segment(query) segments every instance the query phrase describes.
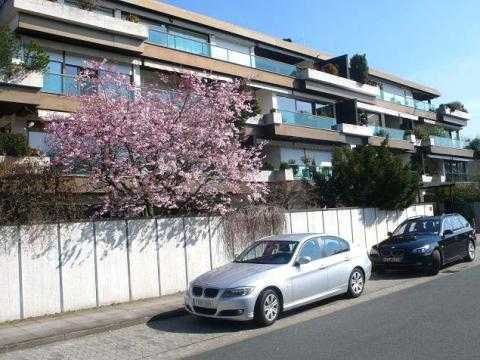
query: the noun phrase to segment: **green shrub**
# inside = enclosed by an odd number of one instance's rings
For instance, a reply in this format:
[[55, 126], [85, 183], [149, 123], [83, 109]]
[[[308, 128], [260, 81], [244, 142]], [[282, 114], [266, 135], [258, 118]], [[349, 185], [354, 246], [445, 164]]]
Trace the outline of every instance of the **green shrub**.
[[19, 157], [26, 156], [28, 149], [26, 138], [23, 134], [18, 134], [2, 133], [0, 136], [0, 155], [3, 155]]
[[361, 55], [356, 53], [350, 60], [350, 77], [354, 80], [363, 84], [364, 84], [368, 81], [369, 69], [367, 60], [365, 54]]
[[441, 105], [445, 106], [451, 110], [452, 112], [457, 110], [465, 112], [468, 112], [464, 105], [459, 101], [454, 101], [449, 103], [443, 104]]

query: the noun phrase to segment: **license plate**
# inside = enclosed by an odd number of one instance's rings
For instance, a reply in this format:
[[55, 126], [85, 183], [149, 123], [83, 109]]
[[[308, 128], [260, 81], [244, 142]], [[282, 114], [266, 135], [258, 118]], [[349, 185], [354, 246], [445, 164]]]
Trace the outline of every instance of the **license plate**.
[[402, 258], [400, 257], [385, 257], [387, 258], [383, 258], [383, 262], [390, 263], [398, 263], [402, 261]]
[[214, 303], [212, 300], [206, 299], [197, 298], [193, 298], [193, 304], [196, 306], [213, 309], [216, 308]]

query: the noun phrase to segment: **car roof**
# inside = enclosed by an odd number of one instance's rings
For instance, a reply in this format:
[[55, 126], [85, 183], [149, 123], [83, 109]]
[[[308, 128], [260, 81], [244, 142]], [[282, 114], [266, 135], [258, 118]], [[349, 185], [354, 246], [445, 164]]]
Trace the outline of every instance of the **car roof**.
[[297, 234], [289, 234], [273, 235], [261, 238], [260, 240], [282, 241], [296, 241], [300, 242], [309, 239], [313, 237], [321, 236], [327, 234], [319, 233], [299, 233]]

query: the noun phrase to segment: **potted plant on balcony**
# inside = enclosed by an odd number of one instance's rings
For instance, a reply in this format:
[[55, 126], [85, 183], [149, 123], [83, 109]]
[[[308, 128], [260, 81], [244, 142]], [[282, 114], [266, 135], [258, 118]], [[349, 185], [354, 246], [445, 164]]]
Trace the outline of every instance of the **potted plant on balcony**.
[[354, 80], [364, 85], [368, 80], [369, 70], [367, 59], [365, 54], [355, 54], [350, 60], [350, 77]]
[[320, 68], [320, 71], [333, 75], [337, 76], [339, 75], [339, 71], [338, 66], [332, 63], [327, 63]]
[[138, 16], [134, 14], [128, 13], [126, 17], [126, 20], [134, 23], [139, 23], [140, 19], [139, 16]]
[[457, 110], [460, 111], [467, 113], [468, 113], [468, 111], [465, 107], [464, 104], [459, 101], [454, 101], [452, 102], [440, 105], [440, 107], [445, 107], [449, 109], [451, 113], [452, 112], [457, 111]]
[[96, 0], [78, 0], [78, 7], [81, 9], [89, 11], [93, 11], [96, 7]]

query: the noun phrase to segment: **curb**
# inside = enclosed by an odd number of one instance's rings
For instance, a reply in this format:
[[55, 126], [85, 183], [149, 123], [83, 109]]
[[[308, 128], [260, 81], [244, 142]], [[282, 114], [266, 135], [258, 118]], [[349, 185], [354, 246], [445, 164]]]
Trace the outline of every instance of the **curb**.
[[146, 316], [134, 319], [126, 320], [109, 324], [72, 331], [61, 334], [56, 334], [49, 336], [34, 338], [25, 341], [3, 345], [0, 345], [0, 354], [16, 350], [20, 350], [51, 343], [66, 340], [77, 338], [98, 333], [110, 331], [141, 324], [147, 324], [154, 321], [170, 319], [187, 315], [186, 311], [182, 306], [153, 316]]

